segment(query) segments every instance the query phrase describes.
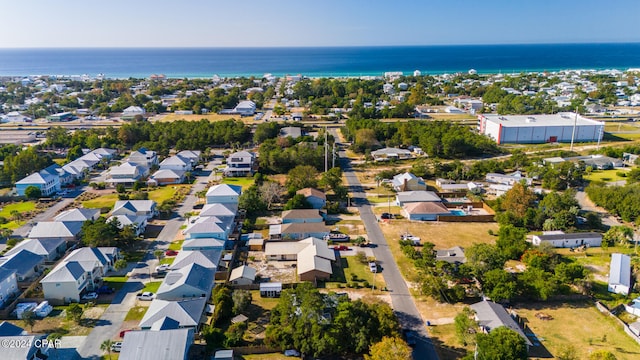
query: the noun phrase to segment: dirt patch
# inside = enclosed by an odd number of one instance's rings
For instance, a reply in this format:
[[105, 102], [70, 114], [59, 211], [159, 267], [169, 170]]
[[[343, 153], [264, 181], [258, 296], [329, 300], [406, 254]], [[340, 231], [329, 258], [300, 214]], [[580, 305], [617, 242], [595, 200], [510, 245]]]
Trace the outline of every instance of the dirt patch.
[[261, 277], [261, 279], [269, 279], [269, 281], [274, 282], [291, 283], [296, 282], [296, 269], [297, 261], [265, 261], [263, 252], [257, 252], [251, 251], [248, 255], [249, 258], [253, 257], [256, 260], [251, 261], [249, 265], [257, 270], [256, 275]]

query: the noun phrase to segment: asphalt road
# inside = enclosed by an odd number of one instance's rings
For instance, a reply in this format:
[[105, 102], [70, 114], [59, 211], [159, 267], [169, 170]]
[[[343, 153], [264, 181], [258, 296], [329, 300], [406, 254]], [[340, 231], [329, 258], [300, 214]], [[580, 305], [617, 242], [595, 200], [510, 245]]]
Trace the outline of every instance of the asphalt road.
[[437, 360], [438, 356], [425, 328], [425, 323], [417, 309], [414, 300], [409, 291], [407, 284], [402, 276], [379, 226], [377, 216], [373, 213], [373, 209], [366, 199], [366, 195], [356, 175], [353, 171], [344, 151], [339, 152], [340, 164], [350, 189], [352, 200], [352, 206], [358, 206], [361, 218], [364, 223], [370, 242], [376, 245], [372, 250], [380, 266], [381, 271], [391, 296], [392, 306], [403, 328], [414, 330], [418, 335], [417, 343], [413, 352], [413, 359]]
[[197, 178], [189, 194], [177, 211], [178, 216], [168, 220], [156, 239], [150, 244], [143, 261], [132, 265], [128, 274], [129, 278], [123, 287], [116, 295], [112, 303], [101, 317], [97, 325], [86, 338], [83, 344], [78, 350], [79, 355], [84, 359], [100, 359], [104, 353], [100, 348], [101, 343], [107, 339], [115, 339], [122, 326], [127, 313], [136, 303], [136, 294], [144, 287], [144, 283], [151, 281], [150, 275], [158, 265], [158, 261], [153, 254], [156, 249], [166, 250], [170, 244], [175, 238], [184, 222], [183, 214], [192, 211], [198, 199], [196, 193], [206, 188], [206, 184], [216, 176], [209, 172], [213, 165], [213, 161], [207, 168], [207, 174]]

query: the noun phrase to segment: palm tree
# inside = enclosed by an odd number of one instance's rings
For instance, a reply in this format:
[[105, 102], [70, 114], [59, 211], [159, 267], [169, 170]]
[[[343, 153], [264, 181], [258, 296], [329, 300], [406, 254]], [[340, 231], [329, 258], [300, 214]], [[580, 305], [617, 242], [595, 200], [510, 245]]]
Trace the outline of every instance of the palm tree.
[[159, 249], [154, 251], [154, 255], [158, 260], [160, 263], [163, 253], [164, 253], [163, 250], [162, 250]]
[[100, 349], [104, 351], [107, 351], [109, 355], [110, 360], [111, 358], [111, 348], [114, 343], [111, 339], [106, 339], [108, 340], [104, 340], [100, 346]]

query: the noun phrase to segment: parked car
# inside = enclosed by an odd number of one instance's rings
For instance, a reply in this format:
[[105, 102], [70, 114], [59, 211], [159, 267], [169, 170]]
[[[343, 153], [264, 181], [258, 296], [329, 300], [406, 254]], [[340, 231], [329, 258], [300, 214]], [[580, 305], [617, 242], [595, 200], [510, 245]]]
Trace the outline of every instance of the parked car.
[[115, 290], [114, 288], [110, 287], [106, 286], [102, 286], [95, 291], [99, 294], [112, 294]]
[[98, 298], [98, 294], [95, 292], [89, 292], [82, 296], [82, 300], [93, 300]]
[[156, 272], [165, 272], [169, 269], [170, 265], [168, 264], [162, 264], [156, 268]]
[[382, 213], [381, 215], [381, 219], [393, 219], [393, 215], [390, 213]]
[[348, 247], [344, 245], [340, 245], [338, 246], [334, 246], [334, 248], [332, 249], [339, 251], [345, 251], [350, 250], [349, 247]]
[[165, 253], [166, 256], [176, 256], [178, 253], [178, 251], [172, 250], [167, 250]]
[[127, 329], [129, 330], [124, 330], [120, 331], [119, 336], [120, 338], [124, 338], [124, 337], [127, 332], [134, 331], [131, 329]]
[[287, 356], [299, 357], [300, 355], [299, 351], [298, 351], [294, 349], [289, 349], [284, 351], [284, 355]]
[[137, 294], [137, 299], [143, 301], [152, 301], [154, 298], [154, 293], [150, 292], [143, 292]]
[[116, 342], [111, 345], [111, 351], [116, 352], [120, 352], [122, 348], [122, 342]]
[[371, 272], [376, 273], [377, 271], [377, 263], [375, 262], [369, 262], [369, 268]]

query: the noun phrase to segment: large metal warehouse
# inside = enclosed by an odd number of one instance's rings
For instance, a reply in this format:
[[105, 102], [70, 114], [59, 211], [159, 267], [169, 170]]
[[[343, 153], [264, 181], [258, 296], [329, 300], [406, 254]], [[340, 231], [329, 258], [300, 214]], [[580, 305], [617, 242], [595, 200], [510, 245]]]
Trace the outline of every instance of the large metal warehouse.
[[535, 115], [513, 115], [479, 114], [477, 131], [494, 139], [498, 144], [515, 143], [571, 142], [575, 126], [574, 142], [596, 142], [602, 139], [604, 128], [604, 122], [599, 122], [571, 112], [566, 113]]

